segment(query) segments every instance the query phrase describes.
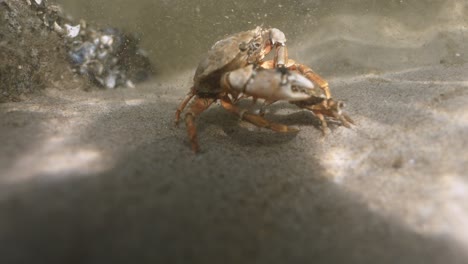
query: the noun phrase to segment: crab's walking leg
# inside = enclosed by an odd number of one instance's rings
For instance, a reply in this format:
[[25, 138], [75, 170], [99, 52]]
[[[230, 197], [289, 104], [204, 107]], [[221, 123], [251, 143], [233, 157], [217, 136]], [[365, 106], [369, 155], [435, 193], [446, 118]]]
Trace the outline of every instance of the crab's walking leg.
[[193, 102], [190, 106], [190, 109], [186, 112], [185, 117], [185, 121], [189, 139], [191, 144], [192, 150], [195, 152], [199, 152], [199, 147], [196, 130], [195, 119], [198, 115], [207, 109], [216, 99], [214, 98], [202, 98], [197, 96]]
[[312, 111], [315, 113], [320, 113], [326, 116], [329, 116], [334, 118], [340, 120], [341, 124], [347, 128], [351, 128], [351, 125], [355, 125], [355, 123], [347, 114], [343, 113], [341, 109], [345, 106], [343, 102], [339, 101], [334, 101], [333, 99], [329, 99], [324, 101], [320, 104], [312, 106]]
[[175, 120], [174, 122], [177, 127], [178, 125], [180, 120], [180, 116], [182, 112], [185, 108], [186, 106], [189, 102], [195, 95], [195, 93], [193, 88], [193, 86], [188, 94], [187, 94], [185, 98], [178, 107], [175, 114]]
[[307, 105], [307, 102], [291, 102], [301, 108], [307, 109], [313, 112], [315, 116], [316, 116], [320, 119], [322, 127], [322, 131], [324, 135], [326, 134], [327, 124], [325, 117], [326, 116], [332, 117], [338, 119], [344, 127], [350, 128], [351, 124], [355, 125], [354, 121], [346, 114], [339, 110], [345, 106], [341, 102], [337, 102], [332, 99], [328, 99], [321, 102], [322, 103], [315, 104], [311, 103]]
[[349, 124], [355, 125], [355, 124], [354, 120], [350, 118], [347, 114], [343, 113], [339, 114], [334, 113], [334, 117], [340, 120], [343, 125], [348, 128], [351, 128], [351, 125]]
[[299, 107], [307, 109], [313, 112], [314, 115], [319, 119], [321, 123], [321, 127], [322, 133], [324, 136], [327, 134], [328, 130], [327, 131], [328, 126], [323, 113], [315, 106], [304, 106], [298, 105]]
[[249, 112], [241, 110], [237, 106], [233, 105], [230, 99], [226, 97], [221, 98], [221, 103], [224, 108], [230, 112], [238, 116], [242, 119], [248, 122], [253, 124], [258, 127], [267, 128], [277, 132], [297, 132], [298, 130], [279, 123], [274, 123], [267, 120], [261, 116], [249, 113]]

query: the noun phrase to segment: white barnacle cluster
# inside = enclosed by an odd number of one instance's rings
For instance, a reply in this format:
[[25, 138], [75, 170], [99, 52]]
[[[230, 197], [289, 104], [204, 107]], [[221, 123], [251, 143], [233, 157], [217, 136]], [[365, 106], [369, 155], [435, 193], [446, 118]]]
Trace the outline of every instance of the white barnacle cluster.
[[74, 66], [75, 71], [80, 74], [88, 76], [94, 82], [104, 87], [111, 89], [121, 85], [133, 87], [133, 82], [127, 78], [125, 67], [121, 62], [120, 53], [123, 51], [128, 38], [119, 30], [112, 28], [107, 28], [103, 30], [88, 30], [84, 36], [76, 39], [70, 44], [69, 56]]
[[65, 37], [72, 38], [76, 38], [79, 34], [81, 29], [81, 25], [72, 25], [72, 21], [64, 15], [61, 7], [57, 5], [51, 4], [47, 4], [46, 0], [33, 0], [31, 3], [31, 0], [27, 0], [28, 5], [32, 6], [36, 10], [37, 14], [41, 19], [42, 23], [48, 28], [52, 30]]
[[46, 0], [26, 0], [28, 5], [34, 10], [44, 26], [50, 30], [55, 32], [64, 39], [65, 47], [68, 53], [68, 58], [71, 63], [73, 70], [77, 73], [88, 77], [90, 81], [102, 87], [109, 88], [114, 88], [120, 86], [134, 87], [134, 83], [146, 79], [151, 73], [151, 64], [145, 52], [138, 47], [138, 40], [130, 35], [124, 33], [117, 29], [113, 28], [96, 29], [91, 27], [83, 20], [76, 22], [70, 17], [65, 15], [61, 7], [57, 5], [48, 4]]
[[40, 5], [44, 2], [41, 0], [33, 0], [33, 3], [29, 0], [26, 0], [27, 4], [30, 5], [31, 5], [34, 3], [39, 6]]

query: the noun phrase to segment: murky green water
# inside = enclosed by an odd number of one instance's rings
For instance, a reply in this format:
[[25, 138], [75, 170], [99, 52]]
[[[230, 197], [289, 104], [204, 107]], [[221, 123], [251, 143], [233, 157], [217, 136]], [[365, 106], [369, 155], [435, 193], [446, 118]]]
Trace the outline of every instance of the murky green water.
[[59, 0], [67, 12], [72, 14], [75, 18], [84, 18], [100, 25], [111, 25], [139, 33], [142, 38], [142, 44], [160, 70], [167, 73], [196, 67], [197, 62], [206, 50], [217, 40], [227, 34], [252, 28], [257, 25], [276, 27], [282, 30], [287, 34], [291, 57], [312, 65], [326, 75], [353, 74], [421, 66], [437, 63], [463, 63], [467, 61], [468, 25], [468, 2], [464, 0], [415, 0], [411, 1], [403, 0], [379, 1], [375, 0], [331, 1], [318, 0], [294, 1], [267, 0], [259, 1], [246, 1], [206, 0], [202, 1], [98, 0]]

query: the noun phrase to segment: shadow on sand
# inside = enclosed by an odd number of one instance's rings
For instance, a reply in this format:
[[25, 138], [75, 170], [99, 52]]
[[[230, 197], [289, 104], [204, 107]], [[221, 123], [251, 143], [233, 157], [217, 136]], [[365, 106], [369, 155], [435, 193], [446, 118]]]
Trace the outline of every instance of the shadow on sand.
[[[300, 155], [307, 146], [295, 145], [296, 159], [285, 159], [282, 153], [292, 138], [286, 137], [278, 140], [276, 134], [263, 133], [247, 140], [248, 144], [239, 144], [246, 135], [245, 129], [231, 124], [231, 120], [213, 108], [200, 122], [200, 133], [210, 133], [212, 123], [224, 128], [235, 142], [230, 145], [217, 145], [226, 141], [221, 138], [206, 143], [208, 136], [203, 136], [207, 150], [199, 156], [192, 155], [186, 145], [179, 143], [186, 135], [182, 128], [168, 137], [160, 138], [150, 142], [140, 141], [128, 152], [126, 133], [120, 133], [122, 153], [116, 155], [116, 165], [107, 171], [82, 175], [77, 172], [49, 179], [49, 175], [38, 176], [36, 180], [10, 186], [4, 199], [0, 201], [0, 263], [266, 263], [464, 263], [466, 259], [456, 244], [448, 239], [426, 236], [413, 232], [394, 219], [373, 213], [360, 199], [329, 180], [328, 174], [314, 158]], [[107, 127], [109, 132], [117, 133], [118, 129], [141, 136], [148, 120], [136, 120], [131, 118], [142, 111], [141, 107], [120, 109], [112, 113], [112, 118], [104, 117], [97, 120], [85, 133], [88, 143], [101, 147], [112, 143], [99, 128]], [[168, 117], [151, 125], [156, 130], [165, 128], [172, 121]], [[155, 111], [170, 105], [144, 105], [145, 111]], [[114, 118], [119, 118], [124, 127], [117, 128]]]

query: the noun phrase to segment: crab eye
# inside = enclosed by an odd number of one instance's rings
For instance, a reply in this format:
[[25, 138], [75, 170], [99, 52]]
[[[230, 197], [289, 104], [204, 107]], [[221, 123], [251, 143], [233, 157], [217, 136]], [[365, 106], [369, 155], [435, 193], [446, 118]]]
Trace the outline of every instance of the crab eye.
[[255, 49], [257, 49], [261, 47], [261, 44], [257, 42], [253, 44]]
[[239, 44], [239, 49], [242, 51], [246, 51], [248, 48], [248, 44], [244, 42], [243, 42]]

